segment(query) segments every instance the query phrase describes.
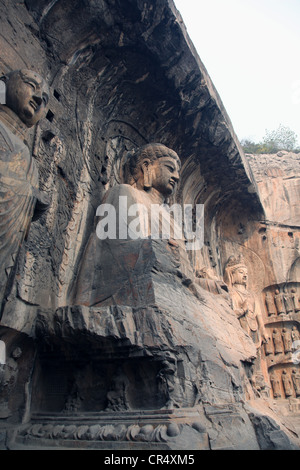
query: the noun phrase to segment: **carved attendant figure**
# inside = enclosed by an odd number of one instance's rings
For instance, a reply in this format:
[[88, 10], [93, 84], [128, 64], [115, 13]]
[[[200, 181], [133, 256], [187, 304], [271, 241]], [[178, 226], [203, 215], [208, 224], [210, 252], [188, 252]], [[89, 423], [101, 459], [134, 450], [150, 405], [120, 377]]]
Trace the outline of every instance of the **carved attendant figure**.
[[293, 312], [294, 310], [294, 306], [293, 299], [291, 295], [285, 287], [283, 297], [286, 309], [287, 314], [289, 314]]
[[298, 296], [295, 288], [292, 289], [291, 290], [291, 295], [293, 303], [293, 305], [295, 312], [299, 312], [300, 310], [299, 294]]
[[279, 315], [282, 315], [286, 313], [284, 305], [283, 295], [277, 288], [275, 292], [275, 296], [274, 298], [277, 310]]
[[300, 395], [300, 376], [299, 371], [298, 373], [296, 369], [293, 369], [292, 372], [292, 376], [291, 376], [295, 391], [296, 395], [296, 397], [299, 397]]
[[286, 397], [289, 397], [293, 395], [293, 387], [291, 379], [287, 373], [287, 371], [285, 370], [283, 370], [282, 375], [282, 380]]
[[293, 326], [292, 329], [291, 335], [293, 343], [294, 342], [299, 341], [300, 339], [300, 335], [298, 330], [296, 326]]
[[231, 257], [228, 261], [225, 269], [224, 280], [228, 286], [232, 301], [232, 306], [239, 320], [242, 327], [252, 338], [257, 347], [260, 348], [262, 342], [267, 342], [268, 340], [259, 308], [253, 294], [247, 290], [248, 278], [248, 271], [246, 266], [241, 258], [237, 259], [235, 257]]
[[277, 310], [275, 304], [273, 296], [270, 292], [267, 292], [265, 296], [265, 301], [267, 308], [268, 314], [269, 316], [278, 314], [277, 313]]
[[270, 380], [273, 392], [274, 399], [275, 398], [280, 398], [281, 396], [281, 392], [280, 383], [274, 372], [270, 375]]
[[265, 354], [268, 355], [274, 354], [274, 351], [272, 342], [270, 336], [268, 336], [267, 339], [267, 341], [264, 346], [265, 346]]
[[6, 418], [11, 415], [9, 408], [9, 400], [11, 395], [15, 388], [19, 371], [17, 359], [18, 360], [22, 354], [22, 350], [18, 347], [13, 350], [13, 351], [8, 359], [1, 372], [0, 381], [0, 418]]
[[111, 382], [110, 387], [107, 393], [107, 406], [106, 410], [119, 411], [129, 410], [130, 408], [128, 401], [127, 394], [127, 390], [129, 383], [129, 381], [120, 366], [115, 372], [112, 378]]
[[25, 142], [28, 128], [34, 126], [46, 113], [49, 96], [49, 91], [44, 79], [34, 72], [29, 70], [21, 70], [12, 72], [1, 78], [6, 82], [6, 105], [0, 105], [0, 262], [1, 266], [0, 283], [0, 306], [8, 294], [13, 280], [15, 263], [22, 243], [28, 232], [37, 202], [41, 204], [39, 209], [43, 209], [43, 201], [38, 189], [38, 175], [36, 166]]
[[292, 340], [290, 331], [285, 328], [283, 328], [282, 332], [282, 336], [284, 347], [285, 354], [286, 353], [288, 353], [292, 351]]
[[275, 328], [272, 335], [275, 352], [275, 354], [280, 354], [284, 352], [283, 346], [280, 333], [279, 333], [277, 329]]
[[225, 268], [224, 280], [228, 287], [232, 303], [232, 308], [238, 317], [241, 327], [247, 332], [254, 342], [257, 352], [257, 356], [253, 367], [251, 380], [252, 384], [260, 383], [260, 387], [261, 389], [265, 387], [262, 383], [261, 379], [262, 375], [261, 366], [261, 355], [262, 343], [268, 343], [268, 338], [265, 329], [259, 306], [253, 294], [248, 289], [248, 271], [242, 257], [235, 258], [233, 255], [229, 259]]

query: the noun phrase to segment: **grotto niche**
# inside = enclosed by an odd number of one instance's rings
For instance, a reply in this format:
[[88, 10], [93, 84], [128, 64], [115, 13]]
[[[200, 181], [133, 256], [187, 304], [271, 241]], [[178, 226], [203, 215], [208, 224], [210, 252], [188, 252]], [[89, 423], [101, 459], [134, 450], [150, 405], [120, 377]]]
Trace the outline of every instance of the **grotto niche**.
[[[29, 183], [21, 174], [20, 197], [17, 208], [27, 207], [14, 253], [12, 273], [1, 294], [0, 355], [0, 445], [2, 449], [50, 448], [117, 449], [206, 449], [299, 449], [299, 275], [299, 215], [297, 211], [297, 175], [292, 164], [268, 174], [261, 163], [244, 155], [221, 100], [189, 37], [179, 13], [171, 0], [54, 1], [1, 2], [1, 90], [5, 90], [0, 119], [9, 114], [9, 77], [12, 72], [26, 70], [26, 89], [41, 93], [41, 101], [29, 98], [31, 111], [42, 105], [41, 114], [27, 126], [20, 116], [1, 133], [1, 197], [9, 199], [16, 189], [5, 191], [8, 148], [16, 167], [29, 175], [26, 165], [29, 161], [36, 170]], [[283, 220], [283, 213], [273, 201], [269, 188], [275, 183], [278, 192], [290, 193], [289, 219]], [[113, 208], [113, 220], [123, 228], [122, 237], [102, 237], [107, 207]], [[13, 212], [5, 220], [5, 208], [1, 212], [3, 230], [8, 248], [14, 243]], [[150, 213], [153, 206], [159, 206], [162, 221], [152, 233]], [[187, 231], [184, 216], [178, 219], [170, 208], [188, 212], [192, 230]], [[194, 244], [188, 235], [191, 231], [200, 243]], [[163, 222], [169, 223], [170, 233], [165, 234]], [[28, 75], [35, 76], [37, 84], [29, 82]]]

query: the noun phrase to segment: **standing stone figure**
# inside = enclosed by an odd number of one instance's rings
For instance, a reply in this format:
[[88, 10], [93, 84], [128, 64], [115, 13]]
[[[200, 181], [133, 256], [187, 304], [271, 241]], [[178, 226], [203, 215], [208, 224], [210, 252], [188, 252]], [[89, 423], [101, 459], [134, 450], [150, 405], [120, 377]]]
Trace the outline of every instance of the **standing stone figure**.
[[284, 352], [283, 345], [279, 331], [275, 328], [272, 335], [273, 341], [274, 346], [275, 354], [280, 354]]
[[295, 342], [300, 340], [300, 334], [297, 327], [293, 325], [291, 334], [292, 340], [292, 342]]
[[262, 343], [268, 341], [261, 314], [258, 304], [253, 295], [247, 288], [248, 282], [248, 270], [241, 257], [237, 259], [231, 256], [228, 261], [225, 268], [224, 281], [228, 286], [232, 301], [232, 306], [239, 320], [242, 327], [251, 337], [257, 348], [260, 348]]
[[112, 377], [109, 389], [107, 393], [107, 404], [106, 411], [125, 411], [130, 409], [129, 400], [128, 402], [127, 392], [129, 381], [127, 377], [123, 371], [121, 366], [119, 366]]
[[283, 294], [277, 289], [276, 288], [274, 299], [279, 316], [280, 315], [282, 315], [286, 313], [285, 309], [284, 304]]
[[1, 78], [6, 83], [6, 105], [0, 105], [0, 267], [0, 304], [2, 311], [5, 299], [9, 293], [12, 285], [17, 257], [22, 243], [27, 234], [35, 209], [42, 210], [45, 206], [38, 188], [38, 172], [34, 161], [25, 142], [28, 129], [33, 126], [46, 115], [49, 93], [48, 87], [43, 78], [33, 71], [26, 69], [12, 72]]
[[292, 288], [291, 291], [291, 295], [293, 303], [294, 309], [296, 313], [300, 311], [300, 308], [299, 295], [297, 295], [297, 292], [295, 288]]
[[273, 344], [271, 339], [269, 335], [267, 338], [267, 342], [264, 344], [265, 350], [265, 354], [268, 355], [274, 354]]
[[251, 380], [252, 384], [260, 383], [260, 389], [265, 388], [266, 384], [263, 385], [261, 378], [263, 376], [261, 368], [262, 348], [262, 343], [267, 343], [268, 339], [265, 329], [259, 305], [254, 296], [248, 289], [248, 270], [241, 256], [238, 259], [233, 256], [228, 259], [225, 269], [224, 278], [224, 282], [228, 285], [229, 293], [231, 297], [232, 307], [239, 320], [241, 326], [248, 334], [252, 339], [255, 345], [257, 353], [257, 356], [253, 366]]
[[269, 316], [276, 315], [277, 313], [277, 311], [273, 296], [270, 292], [267, 292], [265, 296], [265, 301], [267, 309], [268, 315]]
[[292, 341], [291, 334], [289, 330], [285, 328], [283, 328], [282, 333], [282, 337], [284, 348], [284, 352], [287, 353], [291, 352], [292, 350]]
[[1, 371], [0, 380], [0, 418], [6, 418], [10, 416], [11, 412], [9, 408], [9, 401], [10, 397], [16, 386], [19, 369], [17, 361], [22, 354], [22, 350], [18, 347], [13, 350], [6, 363], [3, 367]]
[[291, 379], [287, 373], [287, 371], [285, 370], [283, 370], [282, 375], [282, 381], [286, 397], [289, 397], [293, 395], [293, 387]]
[[274, 399], [275, 398], [280, 398], [281, 396], [281, 392], [280, 383], [275, 373], [273, 372], [270, 376], [270, 380], [273, 392]]
[[293, 369], [292, 372], [292, 376], [291, 376], [295, 391], [296, 395], [296, 397], [300, 397], [300, 376], [299, 371], [298, 373], [296, 369]]
[[287, 314], [289, 314], [293, 312], [294, 310], [294, 304], [293, 299], [291, 295], [285, 287], [283, 297], [286, 310]]

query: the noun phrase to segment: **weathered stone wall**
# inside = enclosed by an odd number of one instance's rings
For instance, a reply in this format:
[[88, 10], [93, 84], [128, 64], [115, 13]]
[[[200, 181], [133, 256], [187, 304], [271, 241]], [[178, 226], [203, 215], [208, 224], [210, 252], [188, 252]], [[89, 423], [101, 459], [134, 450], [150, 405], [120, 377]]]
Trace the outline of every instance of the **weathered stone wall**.
[[51, 198], [51, 206], [46, 215], [32, 226], [26, 252], [21, 261], [21, 280], [17, 286], [18, 296], [27, 304], [54, 307], [67, 304], [68, 291], [74, 277], [79, 256], [91, 226], [95, 209], [109, 186], [116, 183], [115, 173], [118, 168], [118, 159], [124, 150], [151, 141], [160, 141], [177, 151], [183, 161], [182, 182], [178, 197], [179, 202], [206, 203], [207, 226], [206, 245], [214, 245], [206, 250], [205, 260], [216, 264], [217, 253], [211, 253], [217, 246], [212, 221], [215, 213], [237, 211], [237, 201], [250, 212], [260, 207], [255, 195], [247, 193], [252, 188], [251, 173], [241, 153], [229, 119], [217, 94], [204, 68], [190, 43], [186, 42], [185, 30], [180, 18], [166, 2], [158, 2], [154, 7], [143, 2], [128, 2], [128, 8], [121, 2], [113, 2], [109, 5], [100, 2], [92, 6], [85, 2], [53, 3], [28, 1], [23, 4], [2, 3], [2, 18], [6, 18], [2, 48], [5, 52], [2, 62], [2, 72], [21, 67], [33, 68], [46, 77], [51, 86], [52, 95], [47, 120], [41, 124], [31, 143], [40, 167], [41, 187]]
[[[16, 360], [20, 369], [17, 389], [10, 397], [11, 422], [30, 423], [32, 412], [60, 413], [72, 398], [73, 411], [81, 402], [83, 411], [103, 412], [110, 384], [116, 372], [115, 364], [119, 361], [130, 380], [129, 401], [133, 410], [163, 407], [164, 397], [157, 384], [157, 376], [170, 367], [164, 352], [169, 352], [179, 372], [174, 386], [182, 407], [203, 406], [199, 412], [201, 426], [190, 426], [180, 446], [184, 447], [191, 436], [205, 448], [257, 448], [267, 445], [277, 447], [270, 436], [274, 431], [281, 445], [289, 445], [273, 422], [260, 420], [255, 412], [243, 407], [245, 401], [257, 403], [251, 381], [251, 366], [257, 353], [250, 337], [242, 330], [225, 291], [223, 297], [202, 289], [198, 295], [178, 275], [173, 256], [174, 247], [167, 246], [168, 260], [161, 246], [152, 246], [151, 263], [144, 268], [143, 275], [150, 277], [155, 305], [100, 306], [97, 311], [71, 303], [79, 268], [89, 236], [94, 229], [95, 211], [107, 190], [120, 182], [120, 164], [125, 151], [149, 142], [162, 142], [177, 152], [182, 162], [181, 181], [175, 200], [180, 203], [205, 204], [205, 247], [199, 252], [189, 253], [192, 271], [211, 268], [218, 281], [222, 280], [225, 263], [232, 254], [242, 254], [249, 269], [249, 287], [260, 303], [267, 325], [267, 314], [264, 308], [265, 291], [278, 285], [282, 289], [287, 282], [296, 287], [298, 250], [296, 235], [299, 218], [295, 188], [297, 171], [287, 168], [265, 175], [265, 164], [256, 157], [248, 159], [244, 155], [220, 98], [188, 37], [181, 18], [172, 1], [108, 0], [61, 1], [38, 0], [13, 1], [1, 0], [0, 68], [2, 73], [19, 68], [32, 68], [47, 79], [51, 89], [50, 108], [46, 118], [32, 134], [29, 145], [39, 167], [41, 188], [50, 198], [50, 208], [40, 219], [32, 223], [28, 238], [22, 247], [15, 283], [1, 320], [1, 338], [6, 344], [9, 356], [17, 345], [22, 349], [21, 359]], [[265, 380], [269, 380], [270, 363], [263, 361]], [[239, 425], [235, 429], [224, 433], [230, 419]], [[270, 444], [259, 444], [256, 437], [261, 432]], [[86, 383], [78, 395], [73, 385]], [[278, 198], [271, 197], [275, 178]], [[238, 443], [240, 434], [250, 439]], [[23, 431], [36, 438], [31, 429]], [[298, 316], [292, 323], [299, 328]], [[281, 414], [272, 416], [280, 423]], [[195, 438], [195, 427], [201, 429]]]

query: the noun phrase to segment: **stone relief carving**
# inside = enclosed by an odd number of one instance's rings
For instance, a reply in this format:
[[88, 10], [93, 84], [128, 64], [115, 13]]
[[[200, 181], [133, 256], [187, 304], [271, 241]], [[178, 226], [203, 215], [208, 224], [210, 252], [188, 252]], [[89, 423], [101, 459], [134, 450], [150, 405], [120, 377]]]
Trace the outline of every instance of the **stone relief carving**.
[[265, 301], [268, 317], [276, 316], [291, 315], [300, 311], [299, 302], [299, 294], [297, 293], [297, 289], [293, 288], [289, 291], [288, 287], [284, 287], [282, 291], [277, 288], [274, 293], [271, 291], [267, 291], [265, 294]]
[[299, 397], [300, 395], [300, 375], [299, 371], [296, 370], [298, 369], [294, 369], [292, 370], [292, 374], [291, 376], [292, 380], [296, 395], [296, 397]]
[[[239, 143], [232, 140], [232, 129], [218, 103], [218, 98], [205, 74], [201, 72], [200, 87], [196, 86], [198, 71], [189, 66], [189, 47], [184, 50], [179, 42], [181, 22], [176, 20], [176, 29], [171, 21], [161, 24], [159, 12], [162, 8], [170, 20], [168, 5], [157, 2], [158, 11], [142, 2], [135, 2], [134, 16], [141, 10], [142, 23], [136, 27], [130, 11], [127, 18], [117, 1], [112, 12], [106, 6], [106, 2], [86, 2], [93, 4], [93, 8], [86, 8], [82, 17], [88, 34], [75, 32], [76, 41], [70, 33], [74, 28], [62, 29], [70, 17], [70, 26], [73, 16], [70, 9], [52, 8], [54, 1], [37, 2], [29, 0], [10, 8], [7, 2], [7, 23], [5, 15], [5, 41], [13, 43], [17, 49], [15, 54], [11, 45], [2, 58], [3, 66], [21, 61], [33, 63], [40, 58], [41, 67], [48, 69], [59, 88], [56, 94], [66, 112], [63, 118], [53, 120], [66, 128], [50, 141], [58, 148], [48, 155], [61, 160], [61, 165], [55, 164], [53, 171], [48, 164], [44, 167], [51, 176], [47, 180], [47, 188], [53, 196], [51, 210], [41, 228], [53, 235], [53, 242], [34, 256], [27, 256], [22, 282], [23, 287], [38, 291], [43, 283], [45, 287], [45, 299], [49, 291], [47, 273], [53, 282], [49, 304], [45, 306], [39, 299], [22, 292], [21, 303], [34, 313], [44, 309], [45, 321], [43, 326], [36, 324], [41, 333], [33, 341], [39, 367], [35, 368], [33, 382], [28, 384], [28, 389], [33, 388], [42, 398], [33, 404], [38, 413], [42, 410], [36, 404], [49, 405], [49, 414], [41, 417], [32, 415], [32, 425], [20, 426], [24, 442], [38, 443], [36, 438], [58, 440], [75, 439], [74, 447], [92, 446], [78, 441], [110, 441], [106, 448], [114, 448], [111, 441], [129, 442], [129, 448], [135, 442], [158, 443], [170, 442], [173, 449], [188, 438], [181, 436], [184, 410], [179, 410], [179, 425], [167, 425], [167, 420], [156, 417], [153, 425], [142, 425], [140, 419], [149, 403], [168, 408], [192, 406], [193, 388], [199, 386], [199, 400], [195, 402], [198, 409], [205, 403], [217, 405], [213, 411], [216, 426], [212, 430], [207, 448], [226, 447], [229, 433], [229, 445], [234, 440], [230, 434], [236, 423], [226, 407], [223, 411], [220, 402], [237, 403], [236, 420], [246, 422], [237, 407], [246, 409], [241, 384], [245, 386], [243, 375], [253, 357], [256, 341], [263, 336], [257, 321], [248, 312], [252, 307], [250, 298], [240, 304], [245, 313], [238, 319], [253, 341], [244, 333], [224, 299], [211, 296], [205, 292], [227, 295], [228, 286], [214, 275], [221, 268], [222, 251], [247, 245], [254, 254], [256, 249], [269, 258], [264, 280], [270, 276], [269, 283], [281, 282], [285, 279], [283, 267], [278, 266], [283, 278], [271, 279], [272, 264], [277, 256], [266, 248], [269, 236], [268, 226], [259, 246], [249, 233], [254, 228], [250, 202], [255, 202], [256, 185], [252, 173], [239, 154]], [[209, 202], [209, 216], [226, 208], [222, 223], [216, 217], [207, 232], [212, 252], [200, 259], [197, 268], [209, 263], [216, 270], [212, 273], [206, 267], [197, 272], [195, 282], [203, 296], [201, 305], [195, 298], [187, 298], [178, 303], [178, 316], [172, 314], [177, 311], [175, 304], [184, 290], [179, 288], [192, 285], [188, 262], [181, 247], [171, 239], [165, 244], [172, 256], [173, 261], [170, 286], [167, 281], [162, 297], [170, 301], [170, 309], [164, 308], [148, 312], [136, 309], [130, 316], [126, 305], [107, 313], [104, 305], [118, 305], [118, 298], [105, 290], [103, 298], [87, 298], [88, 311], [83, 308], [77, 316], [75, 308], [65, 320], [57, 323], [53, 334], [51, 327], [56, 315], [51, 308], [70, 308], [70, 281], [76, 273], [90, 228], [87, 213], [96, 202], [96, 195], [117, 185], [127, 185], [131, 187], [130, 196], [136, 201], [152, 192], [153, 184], [149, 175], [149, 167], [143, 167], [143, 188], [136, 188], [134, 179], [123, 180], [125, 149], [133, 156], [135, 152], [131, 150], [147, 142], [141, 134], [138, 142], [136, 138], [137, 131], [118, 120], [116, 131], [112, 130], [108, 140], [106, 119], [113, 117], [129, 119], [149, 137], [154, 136], [170, 139], [178, 149], [184, 149], [182, 160], [188, 174], [195, 174], [183, 188], [181, 195]], [[299, 311], [299, 292], [279, 287], [278, 311], [275, 302], [275, 284], [266, 295], [266, 302], [269, 322], [264, 347], [267, 365], [273, 361], [283, 361], [274, 365], [278, 394], [281, 398], [299, 396], [299, 374], [289, 361], [291, 339], [299, 339], [299, 333], [294, 319], [282, 319], [285, 315], [290, 316]], [[129, 270], [144, 255], [140, 277], [130, 279], [133, 296], [144, 298], [139, 292], [139, 281], [153, 252], [139, 249], [133, 254], [129, 248], [124, 262], [119, 262], [119, 251], [115, 252], [107, 268], [104, 263], [91, 275], [95, 251], [87, 249], [90, 278], [82, 279], [88, 289], [100, 288], [98, 282], [112, 273]], [[145, 385], [151, 381], [151, 391], [142, 404], [133, 401], [132, 386], [141, 379], [141, 373], [135, 370], [140, 360], [145, 360]], [[145, 64], [135, 53], [134, 37], [139, 37], [143, 27], [156, 34], [145, 34], [144, 49], [157, 52], [154, 64], [147, 60]], [[243, 195], [249, 227], [242, 221], [236, 228], [229, 219], [230, 205], [235, 203]], [[252, 374], [251, 382], [257, 397], [267, 397], [268, 393], [263, 374]], [[176, 32], [177, 48], [166, 47], [162, 58], [156, 41], [163, 37], [168, 42], [173, 39], [169, 26]], [[161, 333], [158, 328], [163, 328], [164, 343], [159, 345], [159, 357], [150, 358], [152, 343]], [[274, 328], [278, 329], [283, 352], [275, 355], [272, 333]], [[58, 372], [46, 370], [58, 357], [63, 359]], [[177, 290], [178, 298], [172, 284], [179, 272], [184, 282]], [[128, 424], [116, 424], [123, 409], [129, 415]], [[45, 161], [36, 139], [32, 156], [39, 154], [40, 162]], [[33, 231], [37, 239], [30, 237], [30, 243], [40, 240], [40, 224], [36, 224]], [[130, 42], [122, 32], [118, 39], [118, 31], [133, 28]], [[123, 362], [127, 354], [126, 366], [112, 375], [115, 365]], [[93, 407], [100, 413], [90, 422], [87, 418]], [[135, 415], [128, 402], [143, 411]], [[265, 434], [274, 428], [267, 423], [262, 430]], [[87, 167], [73, 164], [82, 157]], [[41, 35], [36, 35], [38, 18], [47, 19], [38, 23]], [[18, 41], [15, 32], [19, 26], [22, 42]], [[97, 313], [93, 312], [93, 306], [104, 303]], [[52, 55], [43, 46], [43, 41], [51, 46]], [[28, 18], [31, 27], [22, 24], [22, 18]], [[180, 69], [173, 67], [176, 56], [180, 63]], [[275, 241], [280, 251], [282, 243], [281, 236]], [[106, 415], [113, 416], [109, 425], [105, 425]], [[64, 189], [54, 184], [57, 175]], [[249, 443], [249, 435], [244, 429], [237, 439], [246, 435]], [[185, 305], [185, 300], [195, 305], [195, 310]], [[55, 388], [53, 378], [63, 378]], [[46, 273], [40, 280], [38, 266]], [[240, 217], [239, 208], [235, 207], [236, 221]], [[94, 134], [102, 145], [94, 145]], [[157, 323], [150, 324], [149, 317], [157, 319]], [[76, 371], [86, 369], [86, 373], [76, 375]], [[146, 303], [145, 308], [156, 304], [153, 296], [153, 303]], [[170, 438], [179, 435], [178, 444]], [[65, 177], [71, 167], [72, 178]], [[44, 261], [45, 253], [48, 257], [49, 267]], [[161, 259], [161, 266], [166, 267], [166, 260]], [[206, 429], [200, 424], [192, 429]], [[170, 347], [172, 354], [161, 349]], [[222, 414], [228, 416], [222, 425]], [[239, 283], [235, 281], [234, 288], [239, 289]], [[131, 382], [129, 388], [125, 371]], [[109, 27], [102, 30], [100, 23]], [[166, 55], [170, 50], [171, 55], [168, 61]], [[258, 197], [258, 203], [263, 201], [263, 197]], [[190, 321], [190, 311], [195, 322]], [[140, 193], [136, 200], [133, 193]], [[22, 315], [22, 308], [15, 316]], [[131, 424], [134, 418], [139, 424]], [[278, 440], [278, 432], [272, 435]], [[153, 77], [156, 85], [152, 90]], [[151, 403], [151, 394], [156, 396]], [[177, 123], [178, 116], [183, 125]], [[97, 34], [92, 33], [95, 25]], [[178, 319], [181, 326], [175, 326]], [[286, 372], [282, 373], [282, 363]], [[0, 446], [3, 434], [1, 430]], [[94, 162], [97, 158], [99, 167]], [[294, 394], [289, 377], [294, 387]], [[254, 300], [259, 300], [256, 294]]]
[[285, 328], [283, 328], [282, 331], [282, 336], [284, 348], [284, 351], [286, 354], [292, 352], [292, 339], [291, 334], [289, 330]]
[[10, 416], [11, 412], [9, 408], [9, 400], [11, 395], [15, 388], [17, 381], [19, 371], [18, 360], [22, 354], [22, 350], [18, 347], [13, 350], [11, 354], [7, 360], [6, 364], [2, 365], [0, 370], [1, 374], [0, 379], [0, 418], [6, 418]]
[[281, 378], [282, 378], [282, 381], [286, 397], [289, 397], [293, 395], [293, 385], [291, 379], [286, 370], [283, 370]]
[[277, 311], [273, 295], [269, 292], [267, 292], [265, 298], [266, 305], [267, 307], [267, 311], [269, 316], [276, 315], [277, 313]]
[[289, 283], [276, 286], [271, 286], [267, 287], [264, 294], [265, 306], [264, 322], [269, 340], [264, 346], [265, 359], [269, 378], [273, 392], [273, 397], [277, 399], [282, 399], [297, 398], [297, 377], [299, 373], [299, 363], [297, 357], [299, 334], [298, 323], [299, 325], [298, 304], [298, 285], [295, 285], [295, 281], [290, 281]]
[[287, 288], [284, 288], [284, 291], [283, 296], [286, 312], [288, 314], [294, 312], [294, 305], [293, 298], [289, 292], [288, 292]]
[[284, 349], [280, 332], [279, 331], [276, 327], [273, 331], [272, 335], [274, 347], [275, 354], [280, 354], [284, 353]]
[[120, 365], [114, 373], [110, 383], [109, 389], [107, 393], [107, 404], [106, 411], [125, 411], [130, 409], [127, 394], [127, 390], [129, 383], [129, 381], [121, 366]]
[[291, 333], [292, 341], [295, 342], [300, 340], [300, 334], [297, 327], [293, 325]]
[[1, 227], [0, 238], [1, 242], [0, 253], [1, 268], [0, 285], [0, 301], [2, 302], [9, 293], [14, 277], [14, 270], [21, 244], [27, 235], [32, 217], [37, 217], [41, 211], [47, 207], [47, 202], [39, 190], [39, 184], [37, 168], [26, 144], [27, 130], [39, 122], [46, 114], [49, 97], [49, 89], [44, 79], [34, 71], [24, 69], [12, 72], [1, 78], [6, 84], [6, 105], [0, 105], [0, 179], [1, 185], [0, 208], [0, 223]]
[[[126, 424], [101, 425], [97, 424], [92, 425], [86, 424], [81, 425], [67, 424], [54, 424], [50, 425], [36, 424], [28, 426], [20, 433], [20, 436], [27, 438], [31, 437], [35, 438], [54, 439], [100, 441], [116, 441], [149, 442], [157, 443], [170, 442], [175, 438], [180, 435], [186, 425], [184, 424], [168, 423], [170, 424], [158, 424], [154, 425], [150, 424], [143, 425], [133, 424], [130, 425]], [[202, 429], [198, 430], [197, 423], [189, 426], [199, 433], [203, 433]]]
[[291, 291], [293, 303], [293, 306], [296, 313], [298, 313], [300, 311], [300, 307], [299, 296], [295, 288], [292, 288]]
[[248, 290], [248, 269], [241, 254], [239, 257], [231, 256], [226, 264], [224, 272], [224, 282], [227, 284], [231, 298], [232, 308], [236, 314], [241, 326], [248, 334], [252, 339], [257, 351], [257, 355], [252, 368], [251, 382], [254, 390], [257, 396], [268, 396], [268, 388], [261, 368], [262, 354], [262, 344], [268, 344], [269, 338], [265, 329], [262, 315], [259, 304], [253, 293]]
[[[116, 185], [109, 190], [102, 201], [102, 205], [108, 205], [115, 209], [115, 231], [114, 236], [107, 240], [98, 239], [97, 227], [90, 236], [79, 271], [75, 288], [73, 303], [81, 305], [98, 305], [102, 300], [110, 298], [128, 277], [128, 269], [122, 258], [130, 254], [125, 252], [130, 250], [129, 244], [132, 239], [136, 250], [136, 234], [132, 235], [130, 227], [134, 224], [140, 228], [140, 240], [149, 239], [153, 230], [153, 225], [151, 225], [151, 208], [152, 204], [160, 205], [166, 203], [168, 199], [174, 192], [179, 179], [180, 163], [178, 155], [172, 150], [161, 144], [156, 143], [146, 145], [138, 149], [129, 152], [124, 170], [126, 184]], [[133, 216], [129, 214], [129, 209], [138, 205], [146, 210], [141, 210]], [[114, 271], [107, 276], [111, 284], [107, 283], [103, 273], [107, 269]], [[169, 213], [163, 209], [162, 216], [169, 220]], [[127, 234], [120, 236], [121, 223]], [[115, 267], [116, 263], [120, 264], [120, 270], [116, 272]], [[174, 223], [170, 231], [172, 236], [175, 230]], [[120, 206], [120, 200], [125, 201], [125, 206]], [[117, 286], [110, 281], [115, 278]], [[160, 227], [155, 227], [154, 230], [160, 232]], [[124, 221], [124, 212], [128, 216]]]
[[281, 393], [280, 382], [275, 373], [272, 373], [270, 376], [270, 380], [273, 392], [274, 399], [275, 398], [281, 398]]
[[242, 327], [251, 337], [254, 343], [260, 348], [262, 343], [268, 340], [259, 306], [257, 301], [252, 293], [248, 289], [248, 270], [242, 258], [242, 257], [237, 258], [233, 256], [229, 258], [229, 259], [225, 267], [224, 280], [228, 286], [232, 301], [232, 307], [238, 318]]
[[203, 269], [197, 270], [195, 274], [196, 278], [195, 282], [203, 288], [208, 291], [215, 294], [220, 294], [226, 296], [228, 295], [228, 287], [223, 280], [219, 278], [215, 274], [212, 268], [203, 267]]
[[279, 315], [284, 315], [286, 312], [284, 304], [284, 300], [283, 295], [279, 290], [280, 289], [276, 289], [274, 299], [278, 314]]

